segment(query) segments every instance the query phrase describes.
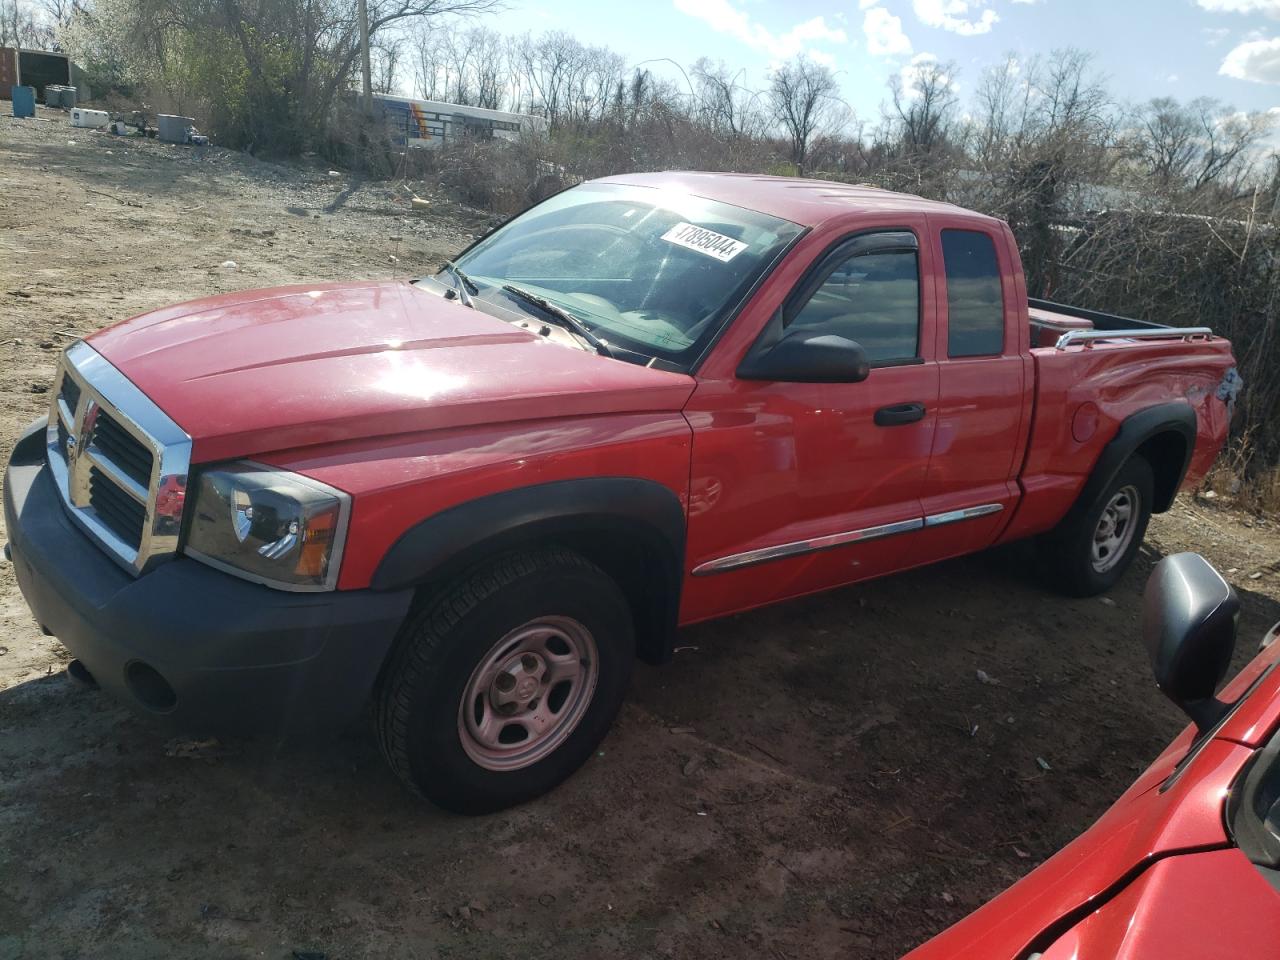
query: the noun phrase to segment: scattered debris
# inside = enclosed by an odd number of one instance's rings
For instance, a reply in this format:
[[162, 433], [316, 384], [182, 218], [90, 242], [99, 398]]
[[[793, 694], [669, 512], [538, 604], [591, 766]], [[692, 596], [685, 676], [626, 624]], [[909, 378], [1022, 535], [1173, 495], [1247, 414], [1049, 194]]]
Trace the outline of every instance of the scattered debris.
[[669, 733], [676, 735], [686, 735], [696, 733], [696, 728], [689, 726], [683, 727], [675, 727], [669, 728]]
[[977, 669], [976, 674], [977, 679], [981, 684], [992, 686], [1000, 685], [1000, 681], [988, 674], [983, 669]]
[[1104, 596], [1099, 598], [1100, 602], [1105, 605], [1111, 607], [1116, 607], [1116, 603], [1114, 599]]
[[141, 209], [143, 205], [139, 202], [122, 199], [112, 194], [87, 188], [82, 188], [88, 193], [105, 197], [113, 200], [122, 205]]
[[1249, 578], [1251, 580], [1258, 580], [1263, 576], [1262, 572], [1258, 572], [1250, 573]]
[[25, 299], [31, 299], [32, 294], [24, 290], [17, 289], [8, 291], [8, 295]]
[[221, 263], [220, 267], [225, 270], [231, 271], [235, 271], [239, 269], [237, 262], [233, 260], [226, 260]]
[[950, 904], [954, 903], [955, 899], [953, 895], [946, 891], [941, 892], [941, 898], [945, 903]]
[[238, 922], [253, 923], [260, 922], [258, 917], [254, 916], [234, 915], [229, 915], [224, 913], [221, 908], [213, 904], [202, 904], [200, 907], [201, 918], [205, 920], [226, 920]]
[[1201, 497], [1204, 499], [1209, 500], [1215, 499], [1217, 496], [1216, 492], [1212, 490], [1206, 490], [1201, 493]]
[[751, 747], [772, 760], [777, 763], [785, 765], [785, 761], [761, 746], [752, 740], [749, 739], [744, 741], [747, 746]]
[[34, 383], [34, 382], [29, 385], [29, 391], [34, 394], [43, 394], [48, 392], [48, 384], [42, 383]]
[[692, 776], [702, 766], [702, 757], [696, 756], [685, 763], [682, 769], [683, 776], [688, 777]]
[[1042, 757], [1036, 756], [1036, 762], [1040, 769], [1046, 772], [1050, 771], [1052, 769], [1050, 763]]
[[178, 758], [203, 759], [215, 759], [227, 755], [230, 751], [222, 745], [217, 738], [210, 738], [203, 740], [194, 740], [174, 739], [167, 742], [165, 746], [165, 752], [166, 756]]
[[1018, 858], [1023, 859], [1029, 859], [1030, 854], [1022, 850], [1018, 846], [1012, 847], [1014, 853]]

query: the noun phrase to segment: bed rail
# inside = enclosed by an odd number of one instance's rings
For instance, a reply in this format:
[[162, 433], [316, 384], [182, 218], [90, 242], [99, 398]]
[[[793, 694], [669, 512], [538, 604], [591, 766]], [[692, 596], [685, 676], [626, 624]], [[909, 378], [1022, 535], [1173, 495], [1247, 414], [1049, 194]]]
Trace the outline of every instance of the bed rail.
[[1074, 344], [1083, 343], [1087, 348], [1093, 341], [1119, 339], [1139, 339], [1143, 340], [1170, 339], [1188, 340], [1198, 337], [1209, 338], [1213, 336], [1212, 328], [1205, 327], [1189, 327], [1185, 328], [1163, 327], [1154, 329], [1147, 327], [1133, 330], [1073, 330], [1064, 334], [1056, 340], [1055, 348], [1061, 351]]

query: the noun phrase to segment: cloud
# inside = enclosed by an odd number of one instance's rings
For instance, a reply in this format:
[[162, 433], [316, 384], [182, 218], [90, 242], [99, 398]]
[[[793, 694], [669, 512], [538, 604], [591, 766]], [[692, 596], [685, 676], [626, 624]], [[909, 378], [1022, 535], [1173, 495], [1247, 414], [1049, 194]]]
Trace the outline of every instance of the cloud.
[[1219, 74], [1238, 79], [1262, 83], [1280, 84], [1280, 37], [1275, 38], [1252, 40], [1240, 44], [1228, 52], [1219, 69]]
[[865, 11], [863, 27], [866, 37], [868, 50], [872, 55], [883, 56], [905, 55], [912, 52], [911, 42], [902, 29], [901, 19], [881, 7], [873, 6]]
[[1280, 0], [1197, 0], [1198, 6], [1207, 11], [1217, 13], [1235, 13], [1246, 14], [1261, 13], [1280, 18]]
[[1202, 28], [1201, 32], [1206, 38], [1207, 44], [1212, 47], [1217, 45], [1225, 39], [1232, 31], [1228, 28], [1222, 27]]
[[750, 15], [726, 0], [673, 0], [676, 11], [702, 21], [716, 31], [732, 37], [754, 49], [769, 53], [777, 59], [787, 59], [801, 53], [813, 54], [808, 45], [817, 42], [846, 43], [848, 38], [843, 28], [829, 26], [823, 16], [817, 16], [794, 26], [783, 34], [775, 34], [760, 23], [753, 21]]
[[967, 36], [988, 33], [999, 19], [995, 11], [985, 7], [987, 0], [912, 0], [912, 6], [917, 18], [927, 26], [944, 29], [957, 34]]

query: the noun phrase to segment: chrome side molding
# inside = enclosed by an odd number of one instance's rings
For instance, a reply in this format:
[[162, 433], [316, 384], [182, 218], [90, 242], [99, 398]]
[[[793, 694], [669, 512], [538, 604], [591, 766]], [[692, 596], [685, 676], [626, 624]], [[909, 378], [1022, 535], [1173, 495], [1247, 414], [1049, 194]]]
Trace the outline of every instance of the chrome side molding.
[[1003, 510], [1003, 504], [994, 503], [982, 505], [850, 531], [761, 548], [732, 555], [700, 564], [691, 571], [693, 576], [703, 576], [727, 572], [766, 562], [825, 550], [860, 542], [864, 542], [997, 513]]
[[918, 518], [887, 524], [767, 547], [732, 555], [704, 563], [694, 568], [691, 574], [698, 576], [722, 573], [765, 562], [828, 549], [849, 544], [877, 539], [921, 529], [925, 522]]
[[929, 527], [942, 525], [989, 515], [1000, 512], [1004, 509], [1003, 504], [996, 503], [975, 506], [926, 516], [924, 520], [924, 526]]

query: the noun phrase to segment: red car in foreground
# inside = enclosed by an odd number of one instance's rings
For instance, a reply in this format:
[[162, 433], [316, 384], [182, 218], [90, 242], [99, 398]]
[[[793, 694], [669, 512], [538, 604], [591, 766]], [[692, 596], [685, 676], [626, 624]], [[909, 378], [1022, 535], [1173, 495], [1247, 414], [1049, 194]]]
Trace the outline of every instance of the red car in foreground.
[[1215, 697], [1232, 657], [1239, 604], [1233, 589], [1197, 554], [1179, 554], [1162, 559], [1150, 577], [1145, 598], [1144, 635], [1159, 687], [1194, 720], [1094, 826], [1003, 894], [910, 954], [904, 960], [1260, 960], [1280, 956], [1280, 669], [1279, 623], [1262, 639], [1260, 654]]
[[590, 756], [620, 707], [634, 659], [667, 660], [677, 627], [1039, 535], [1058, 587], [1081, 596], [1110, 588], [1136, 554], [1150, 516], [1205, 475], [1225, 439], [1236, 378], [1230, 343], [1204, 329], [1181, 329], [1028, 299], [1016, 242], [1006, 223], [950, 205], [848, 184], [724, 174], [644, 174], [582, 184], [542, 203], [483, 238], [440, 273], [415, 283], [326, 284], [236, 293], [162, 309], [98, 332], [65, 352], [54, 380], [49, 417], [18, 443], [6, 475], [4, 510], [18, 582], [37, 619], [78, 658], [77, 671], [140, 709], [206, 731], [254, 731], [351, 721], [371, 699], [390, 766], [412, 787], [451, 809], [479, 813], [530, 798], [554, 786]]

